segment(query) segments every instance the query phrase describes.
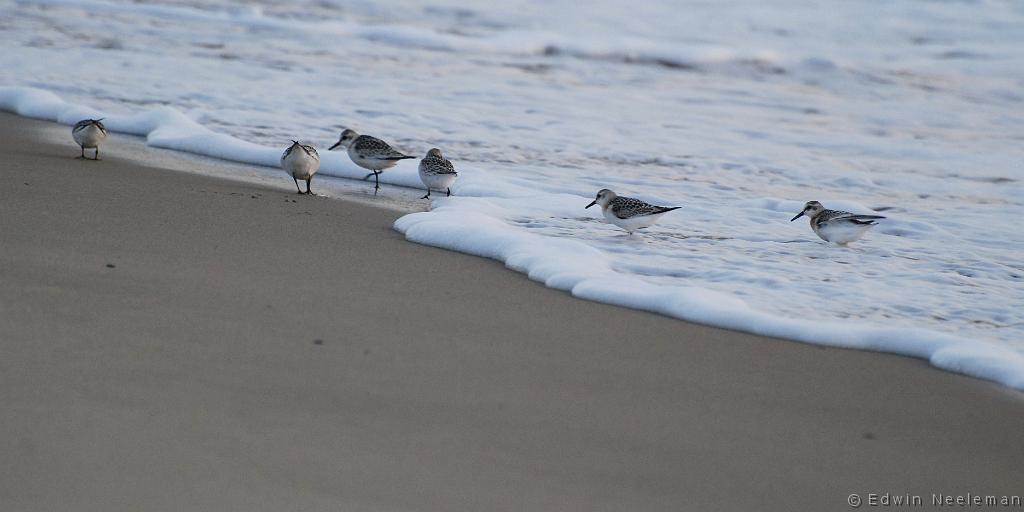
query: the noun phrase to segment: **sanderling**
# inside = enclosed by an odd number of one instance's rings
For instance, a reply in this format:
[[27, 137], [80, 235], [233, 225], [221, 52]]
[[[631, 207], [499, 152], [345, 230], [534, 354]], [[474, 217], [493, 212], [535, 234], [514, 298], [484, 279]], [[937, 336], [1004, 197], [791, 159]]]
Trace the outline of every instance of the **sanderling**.
[[93, 160], [98, 160], [99, 145], [104, 141], [107, 135], [107, 130], [103, 124], [102, 119], [90, 119], [82, 120], [75, 124], [72, 130], [72, 134], [75, 141], [81, 148], [81, 154], [80, 159], [85, 159], [85, 148], [91, 148], [95, 149]]
[[[320, 158], [314, 146], [301, 144], [297, 141], [293, 140], [293, 144], [285, 150], [280, 160], [281, 166], [288, 174], [292, 176], [299, 194], [304, 194], [315, 195], [311, 192], [310, 183], [313, 175], [317, 172], [320, 165]], [[304, 193], [299, 186], [298, 179], [304, 179], [307, 185], [307, 189]]]
[[602, 189], [596, 194], [596, 199], [584, 208], [588, 208], [596, 204], [602, 208], [602, 213], [607, 221], [626, 230], [630, 235], [636, 230], [648, 227], [657, 222], [664, 214], [681, 207], [670, 207], [656, 206], [634, 198], [616, 196], [615, 192], [608, 189]]
[[371, 175], [375, 177], [375, 193], [379, 186], [379, 175], [383, 170], [395, 166], [398, 160], [416, 158], [397, 151], [384, 141], [368, 135], [360, 135], [352, 129], [345, 129], [341, 134], [338, 142], [329, 148], [329, 152], [340, 146], [347, 149], [348, 154], [353, 162], [359, 166], [373, 171], [363, 179], [368, 179]]
[[876, 224], [875, 220], [886, 218], [882, 216], [854, 214], [850, 212], [826, 209], [819, 201], [810, 201], [805, 204], [804, 209], [790, 220], [791, 222], [805, 215], [810, 218], [810, 228], [823, 240], [845, 246], [847, 244], [861, 238], [866, 231]]
[[427, 194], [420, 199], [426, 199], [430, 197], [431, 189], [447, 190], [447, 196], [451, 195], [450, 188], [457, 178], [457, 174], [452, 163], [443, 157], [441, 151], [436, 148], [431, 148], [419, 164], [419, 175], [427, 190]]

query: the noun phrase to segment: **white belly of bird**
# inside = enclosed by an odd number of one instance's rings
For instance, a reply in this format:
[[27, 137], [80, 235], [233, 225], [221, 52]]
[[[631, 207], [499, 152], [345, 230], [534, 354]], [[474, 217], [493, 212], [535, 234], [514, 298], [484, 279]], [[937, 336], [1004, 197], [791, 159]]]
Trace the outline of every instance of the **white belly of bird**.
[[636, 230], [648, 227], [654, 224], [667, 212], [650, 215], [638, 216], [625, 219], [620, 219], [609, 208], [603, 211], [603, 215], [608, 222], [617, 226], [631, 233]]
[[453, 174], [430, 174], [420, 171], [419, 175], [424, 185], [431, 189], [440, 190], [444, 191], [451, 187], [456, 180], [457, 175]]
[[821, 227], [815, 227], [812, 223], [812, 228], [819, 237], [826, 241], [839, 244], [846, 244], [860, 239], [872, 226], [870, 225], [863, 225], [845, 222], [831, 223]]
[[296, 148], [286, 157], [282, 157], [281, 164], [282, 168], [291, 176], [298, 179], [306, 179], [311, 177], [318, 171], [319, 165], [319, 161], [313, 158], [300, 148]]
[[348, 153], [352, 161], [357, 165], [363, 168], [375, 171], [378, 171], [390, 168], [395, 166], [397, 162], [396, 160], [389, 160], [373, 158], [364, 158], [357, 154], [350, 145]]
[[100, 143], [104, 140], [106, 136], [99, 128], [94, 125], [90, 125], [80, 130], [73, 132], [73, 137], [76, 143], [85, 148], [97, 148]]

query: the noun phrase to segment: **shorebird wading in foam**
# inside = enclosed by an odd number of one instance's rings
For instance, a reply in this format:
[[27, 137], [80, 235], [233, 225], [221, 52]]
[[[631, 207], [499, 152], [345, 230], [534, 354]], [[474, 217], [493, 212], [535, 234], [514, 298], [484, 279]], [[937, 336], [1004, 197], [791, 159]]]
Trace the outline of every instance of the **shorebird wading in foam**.
[[610, 223], [620, 227], [631, 234], [636, 230], [648, 227], [657, 222], [664, 214], [681, 207], [668, 207], [652, 205], [638, 199], [618, 196], [615, 192], [608, 189], [602, 189], [597, 194], [595, 200], [584, 208], [589, 208], [595, 204], [599, 205], [606, 220]]
[[107, 131], [100, 118], [95, 120], [91, 119], [82, 120], [75, 124], [72, 130], [72, 134], [75, 141], [81, 148], [81, 154], [80, 159], [86, 159], [85, 153], [85, 149], [90, 148], [95, 149], [93, 160], [98, 160], [99, 145], [104, 141], [107, 136]]
[[419, 165], [419, 175], [421, 180], [427, 189], [427, 194], [420, 199], [428, 199], [430, 196], [431, 189], [447, 190], [447, 196], [451, 195], [450, 187], [454, 184], [457, 174], [452, 163], [443, 157], [441, 152], [438, 148], [433, 148], [428, 151], [426, 155], [421, 161]]
[[333, 150], [339, 146], [347, 149], [348, 155], [355, 164], [372, 172], [364, 177], [364, 181], [371, 176], [375, 176], [375, 194], [379, 187], [379, 175], [383, 170], [395, 166], [399, 160], [415, 158], [397, 151], [384, 141], [368, 135], [360, 135], [352, 129], [345, 129], [337, 142], [327, 150]]
[[[293, 178], [299, 194], [305, 194], [314, 195], [311, 191], [310, 185], [313, 175], [317, 172], [320, 165], [320, 158], [314, 146], [301, 144], [297, 141], [293, 140], [293, 144], [284, 151], [280, 161], [281, 167]], [[298, 183], [299, 179], [305, 180], [307, 187], [305, 192], [302, 191]]]
[[819, 201], [808, 201], [803, 210], [791, 219], [791, 223], [802, 216], [807, 216], [810, 220], [810, 227], [822, 240], [835, 243], [843, 246], [860, 238], [873, 226], [877, 224], [876, 220], [886, 218], [882, 216], [854, 214], [850, 212], [826, 209]]

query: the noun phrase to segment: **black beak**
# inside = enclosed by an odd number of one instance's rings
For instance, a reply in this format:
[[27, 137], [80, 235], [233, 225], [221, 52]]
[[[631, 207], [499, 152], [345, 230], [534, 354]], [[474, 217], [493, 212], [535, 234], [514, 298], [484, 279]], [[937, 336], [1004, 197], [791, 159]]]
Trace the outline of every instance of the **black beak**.
[[792, 221], [790, 222], [794, 221], [804, 215], [804, 212], [802, 211], [790, 220]]
[[333, 145], [329, 148], [328, 147], [328, 151], [332, 150], [339, 146], [341, 143], [341, 141], [339, 141]]
[[596, 200], [586, 206], [585, 209], [587, 209], [596, 204]]

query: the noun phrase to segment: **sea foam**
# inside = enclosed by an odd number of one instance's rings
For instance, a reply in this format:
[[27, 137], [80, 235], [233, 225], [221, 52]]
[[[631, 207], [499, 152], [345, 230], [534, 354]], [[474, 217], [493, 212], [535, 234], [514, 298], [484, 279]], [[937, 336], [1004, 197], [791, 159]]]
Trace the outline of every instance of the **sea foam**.
[[[69, 104], [50, 91], [21, 87], [0, 87], [0, 108], [23, 116], [71, 125], [85, 118], [102, 119], [108, 130], [144, 137], [149, 146], [180, 151], [224, 160], [269, 167], [278, 167], [281, 155], [287, 144], [279, 148], [265, 147], [214, 131], [197, 123], [181, 112], [171, 107], [162, 107], [128, 115], [112, 115], [84, 106]], [[320, 174], [344, 178], [363, 179], [367, 172], [353, 164], [345, 153], [321, 152]], [[381, 177], [381, 182], [415, 188], [421, 186], [415, 166], [406, 163], [403, 167], [391, 170]]]

